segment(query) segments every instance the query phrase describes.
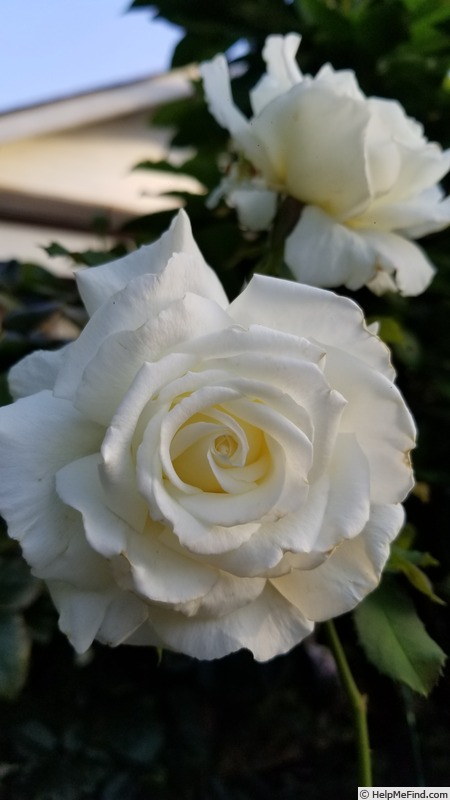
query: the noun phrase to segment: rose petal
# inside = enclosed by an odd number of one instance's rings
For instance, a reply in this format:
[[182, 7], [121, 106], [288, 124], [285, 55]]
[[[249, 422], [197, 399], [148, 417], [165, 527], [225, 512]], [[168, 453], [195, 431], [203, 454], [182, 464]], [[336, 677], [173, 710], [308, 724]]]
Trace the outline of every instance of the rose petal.
[[241, 578], [221, 572], [217, 576], [217, 580], [208, 592], [196, 600], [177, 605], [173, 610], [180, 611], [188, 617], [213, 618], [219, 619], [242, 608], [255, 601], [264, 590], [267, 581], [263, 578]]
[[248, 187], [232, 188], [227, 195], [227, 202], [229, 206], [237, 209], [240, 224], [252, 231], [259, 231], [266, 230], [270, 225], [274, 219], [277, 207], [277, 194], [270, 190], [254, 188], [250, 186]]
[[285, 261], [299, 281], [311, 285], [329, 287], [344, 285], [353, 290], [359, 289], [374, 276], [376, 259], [372, 248], [367, 240], [361, 236], [359, 230], [355, 231], [335, 221], [321, 209], [308, 205], [303, 211], [299, 221], [286, 240], [284, 255]]
[[[81, 297], [90, 316], [106, 301], [125, 288], [132, 279], [149, 274], [160, 275], [166, 270], [167, 263], [175, 253], [183, 253], [191, 258], [195, 264], [195, 286], [200, 282], [202, 289], [199, 293], [216, 301], [219, 305], [226, 306], [227, 300], [218, 278], [207, 265], [193, 237], [189, 219], [184, 211], [180, 210], [172, 222], [170, 228], [153, 244], [142, 247], [122, 258], [96, 267], [77, 271], [76, 278]], [[191, 291], [195, 291], [192, 285]]]
[[399, 391], [390, 380], [345, 352], [329, 346], [325, 373], [331, 385], [344, 392], [348, 403], [342, 415], [341, 433], [354, 433], [369, 463], [371, 480], [371, 501], [378, 504], [397, 503], [403, 500], [413, 485], [410, 461], [410, 451], [415, 445], [415, 429], [414, 422]]
[[386, 271], [391, 275], [395, 274], [395, 283], [400, 293], [406, 296], [416, 296], [425, 290], [433, 278], [435, 270], [419, 246], [396, 234], [387, 232], [381, 233], [365, 231], [362, 235], [368, 244], [372, 247], [377, 259], [378, 267]]
[[[252, 122], [252, 130], [267, 152], [278, 185], [282, 185], [287, 193], [308, 205], [318, 205], [334, 216], [352, 216], [365, 208], [371, 199], [371, 195], [366, 168], [365, 137], [370, 115], [366, 105], [344, 96], [338, 96], [322, 81], [313, 86], [307, 83], [298, 84], [266, 106]], [[262, 171], [268, 182], [273, 180], [272, 175]]]
[[379, 269], [376, 273], [375, 277], [372, 280], [368, 282], [367, 287], [374, 293], [379, 296], [384, 294], [389, 291], [396, 292], [397, 288], [396, 284], [392, 277], [386, 271]]
[[295, 58], [302, 37], [294, 32], [285, 36], [275, 35], [267, 37], [262, 54], [267, 67], [267, 71], [249, 94], [254, 115], [260, 113], [263, 108], [280, 94], [286, 91], [296, 84], [301, 82], [303, 77]]
[[82, 514], [85, 533], [90, 546], [97, 553], [109, 559], [114, 555], [121, 553], [126, 546], [128, 529], [123, 520], [115, 517], [105, 505], [103, 490], [99, 479], [98, 468], [100, 460], [99, 455], [95, 454], [72, 462], [59, 470], [56, 476], [56, 488], [58, 495], [65, 504]]
[[[398, 182], [402, 168], [402, 156], [401, 149], [391, 127], [385, 124], [380, 114], [372, 113], [367, 128], [365, 146], [366, 144], [367, 166], [372, 198], [386, 196]], [[371, 106], [376, 112], [377, 106]]]
[[0, 461], [0, 506], [9, 528], [10, 535], [21, 542], [24, 554], [36, 573], [66, 549], [77, 523], [72, 514], [60, 501], [55, 491], [54, 474], [64, 465], [98, 449], [104, 431], [94, 423], [87, 422], [65, 401], [56, 398], [48, 391], [44, 391], [3, 408], [0, 417], [0, 447], [3, 455]]
[[150, 646], [160, 647], [162, 642], [147, 623], [148, 617], [148, 608], [144, 602], [127, 592], [118, 591], [113, 597], [107, 608], [96, 637], [101, 642], [110, 646], [116, 646], [123, 643], [130, 644], [132, 637], [138, 634], [145, 626], [145, 645]]
[[336, 546], [340, 540], [353, 538], [359, 534], [369, 518], [370, 512], [371, 481], [368, 460], [360, 446], [355, 435], [341, 433], [337, 439], [329, 471], [330, 485], [328, 500], [322, 525], [314, 545], [314, 549], [326, 551]]
[[236, 611], [219, 619], [187, 618], [181, 615], [159, 609], [152, 609], [151, 621], [156, 630], [169, 648], [186, 653], [197, 658], [209, 660], [222, 657], [243, 647], [251, 650], [256, 660], [265, 661], [287, 651], [297, 644], [312, 631], [313, 625], [300, 612], [287, 602], [271, 586], [266, 586], [265, 590], [255, 601]]
[[101, 592], [81, 590], [77, 590], [65, 582], [54, 582], [49, 584], [51, 595], [59, 614], [59, 626], [61, 630], [68, 638], [76, 651], [80, 654], [86, 652], [94, 640], [105, 617], [108, 608], [114, 596], [114, 589], [109, 592]]
[[366, 97], [359, 87], [354, 71], [349, 69], [341, 70], [334, 70], [331, 64], [327, 63], [320, 68], [315, 77], [311, 82], [318, 81], [326, 83], [338, 96], [345, 96], [360, 101], [366, 101]]
[[71, 399], [76, 393], [85, 368], [95, 355], [103, 342], [114, 333], [121, 331], [135, 331], [150, 320], [155, 319], [165, 309], [174, 302], [182, 298], [189, 292], [218, 301], [217, 294], [220, 294], [218, 305], [226, 307], [228, 303], [223, 292], [217, 293], [211, 292], [211, 282], [214, 288], [218, 280], [212, 271], [192, 256], [181, 253], [173, 256], [168, 262], [164, 270], [158, 275], [146, 274], [130, 280], [122, 290], [108, 299], [99, 307], [78, 339], [72, 343], [55, 385], [55, 395]]
[[[188, 292], [182, 299], [176, 301], [136, 330], [128, 331], [120, 331], [107, 337], [84, 369], [76, 394], [74, 405], [88, 417], [104, 425], [108, 425], [139, 371], [143, 363], [156, 361], [174, 349], [185, 349], [190, 340], [196, 341], [207, 333], [222, 330], [229, 325], [231, 321], [226, 312], [214, 302]], [[189, 362], [185, 359], [185, 370]]]
[[[161, 650], [164, 649], [165, 644], [161, 638], [156, 632], [147, 619], [146, 621], [137, 628], [125, 639], [118, 643], [134, 646], [152, 646]], [[100, 634], [101, 636], [101, 640], [106, 644], [114, 643], [115, 636], [114, 619], [111, 614], [112, 636], [110, 635], [109, 630], [106, 630], [105, 635]]]
[[285, 553], [296, 554], [302, 557], [302, 568], [307, 568], [308, 556], [314, 566], [324, 560], [332, 549], [345, 538], [351, 538], [359, 534], [369, 518], [370, 478], [366, 459], [354, 436], [344, 434], [339, 437], [332, 465], [331, 478], [327, 476], [311, 486], [306, 502], [300, 509], [274, 522], [263, 523], [251, 538], [231, 553], [222, 554], [212, 561], [216, 566], [239, 575], [262, 575], [272, 571], [279, 574], [290, 571], [293, 566], [282, 564]]
[[259, 275], [255, 275], [241, 294], [233, 301], [228, 310], [229, 315], [238, 323], [244, 325], [261, 324], [279, 331], [310, 339], [323, 345], [326, 353], [328, 343], [353, 354], [364, 361], [378, 371], [393, 379], [394, 373], [389, 358], [389, 351], [382, 342], [365, 327], [361, 309], [352, 301], [321, 289]]
[[108, 562], [92, 549], [86, 538], [81, 517], [73, 512], [74, 521], [71, 527], [71, 535], [67, 545], [63, 552], [47, 565], [40, 568], [39, 577], [48, 582], [63, 582], [78, 590], [82, 590], [98, 592], [108, 592], [115, 588]]
[[[106, 507], [100, 482], [95, 467], [96, 456], [69, 465], [58, 473], [58, 491], [63, 500], [82, 514], [86, 536], [91, 546], [108, 559], [115, 557], [114, 568], [116, 577], [126, 590], [134, 590], [146, 599], [170, 604], [187, 602], [204, 596], [217, 581], [217, 573], [206, 565], [198, 564], [191, 559], [167, 549], [159, 540], [161, 526], [150, 521], [141, 536]], [[118, 561], [124, 561], [121, 569]]]
[[434, 186], [418, 195], [402, 202], [396, 203], [390, 203], [383, 199], [372, 204], [366, 212], [358, 217], [358, 227], [371, 229], [375, 232], [392, 231], [400, 233], [408, 238], [419, 238], [425, 235], [442, 230], [450, 223], [450, 198], [443, 199], [444, 193], [440, 187]]
[[315, 570], [307, 571], [294, 571], [289, 575], [272, 580], [273, 586], [295, 606], [299, 608], [309, 619], [319, 622], [346, 612], [352, 609], [371, 591], [378, 585], [381, 572], [389, 555], [389, 544], [396, 536], [403, 522], [404, 514], [401, 506], [388, 505], [386, 506], [373, 506], [370, 519], [361, 534], [355, 539], [345, 541], [335, 549], [328, 559]]
[[189, 603], [198, 604], [212, 589], [219, 579], [219, 575], [214, 568], [196, 561], [184, 554], [178, 553], [165, 547], [153, 531], [149, 530], [144, 536], [130, 535], [126, 551], [121, 555], [129, 563], [131, 584], [128, 588], [138, 592], [146, 600], [167, 604], [171, 606]]
[[[136, 479], [136, 468], [134, 452], [135, 447], [134, 440], [140, 417], [153, 395], [157, 395], [163, 385], [190, 367], [192, 361], [188, 355], [172, 354], [153, 364], [146, 363], [142, 367], [113, 418], [104, 438], [101, 449], [102, 458], [99, 471], [105, 495], [105, 502], [112, 511], [138, 530], [142, 531], [148, 515], [148, 507], [138, 490]], [[154, 412], [163, 418], [167, 410], [164, 406], [162, 410], [158, 404]]]
[[391, 203], [406, 200], [418, 194], [431, 187], [445, 176], [450, 168], [450, 150], [444, 151], [438, 144], [428, 142], [423, 135], [423, 127], [415, 120], [408, 117], [400, 104], [396, 101], [377, 98], [369, 98], [366, 102], [372, 116], [376, 116], [392, 134], [401, 155], [401, 170], [384, 201]]
[[70, 345], [66, 346], [54, 351], [42, 350], [36, 351], [25, 357], [11, 368], [8, 377], [9, 388], [12, 396], [15, 400], [47, 389], [52, 391], [59, 371], [67, 354], [67, 349]]
[[236, 106], [232, 97], [229, 71], [227, 62], [224, 56], [218, 55], [213, 59], [200, 65], [200, 73], [203, 80], [203, 86], [209, 110], [221, 126], [229, 130], [238, 148], [242, 150], [253, 164], [262, 168], [267, 160], [261, 146], [255, 139], [249, 122]]

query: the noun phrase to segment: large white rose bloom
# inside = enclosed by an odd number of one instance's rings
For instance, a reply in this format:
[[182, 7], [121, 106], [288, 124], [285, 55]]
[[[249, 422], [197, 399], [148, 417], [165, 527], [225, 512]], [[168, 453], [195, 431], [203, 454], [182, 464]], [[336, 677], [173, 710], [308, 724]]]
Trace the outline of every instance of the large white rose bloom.
[[201, 65], [205, 93], [211, 112], [219, 123], [230, 131], [236, 151], [252, 166], [234, 165], [215, 196], [225, 195], [230, 205], [236, 206], [241, 223], [252, 230], [264, 230], [274, 218], [278, 196], [292, 196], [304, 206], [300, 218], [286, 241], [285, 260], [300, 282], [325, 287], [344, 285], [354, 291], [366, 284], [378, 294], [391, 289], [406, 295], [418, 295], [428, 286], [435, 271], [423, 251], [412, 240], [442, 229], [450, 224], [450, 201], [437, 184], [450, 169], [450, 151], [443, 152], [439, 145], [427, 142], [420, 124], [406, 115], [397, 101], [365, 97], [352, 70], [336, 71], [327, 63], [314, 78], [302, 74], [295, 61], [300, 35], [268, 36], [263, 54], [268, 69], [250, 94], [253, 117], [248, 120], [236, 107], [232, 98], [228, 65], [223, 54]]
[[313, 630], [314, 623], [350, 610], [377, 585], [389, 548], [403, 521], [401, 502], [413, 483], [409, 455], [414, 443], [414, 423], [396, 386], [386, 347], [364, 324], [361, 312], [353, 302], [326, 291], [258, 275], [230, 305], [217, 278], [204, 261], [194, 241], [187, 216], [181, 211], [167, 233], [156, 243], [115, 262], [77, 273], [78, 286], [90, 318], [79, 338], [58, 352], [35, 352], [11, 371], [10, 383], [16, 402], [0, 410], [0, 508], [35, 575], [45, 580], [60, 614], [60, 625], [78, 651], [86, 651], [95, 637], [108, 644], [153, 644], [204, 659], [217, 658], [246, 647], [261, 661], [289, 650]]

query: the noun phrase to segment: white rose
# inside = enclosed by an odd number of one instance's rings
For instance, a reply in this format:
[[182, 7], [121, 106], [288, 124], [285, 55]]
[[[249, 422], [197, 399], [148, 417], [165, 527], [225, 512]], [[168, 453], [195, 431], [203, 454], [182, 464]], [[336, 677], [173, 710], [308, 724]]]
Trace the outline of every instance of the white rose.
[[249, 121], [233, 104], [227, 60], [221, 55], [200, 67], [210, 111], [220, 124], [230, 131], [236, 148], [251, 164], [256, 175], [235, 166], [218, 191], [236, 208], [243, 225], [255, 230], [265, 229], [273, 219], [278, 195], [287, 195], [297, 199], [304, 207], [299, 220], [286, 241], [285, 261], [302, 283], [327, 287], [342, 285], [355, 290], [366, 284], [378, 294], [390, 288], [408, 296], [422, 293], [431, 280], [434, 270], [421, 249], [410, 241], [450, 225], [450, 203], [437, 183], [450, 169], [450, 151], [443, 152], [439, 146], [426, 140], [421, 124], [407, 117], [399, 102], [367, 97], [360, 90], [353, 71], [334, 71], [330, 65], [323, 66], [315, 78], [301, 74], [295, 59], [300, 36], [268, 36], [263, 54], [268, 70], [250, 94], [253, 116]]
[[261, 661], [289, 650], [311, 632], [315, 623], [351, 609], [377, 585], [391, 542], [404, 520], [400, 503], [413, 483], [408, 455], [414, 440], [414, 425], [394, 382], [387, 349], [364, 325], [360, 309], [350, 301], [323, 290], [258, 275], [231, 305], [195, 244], [186, 215], [182, 211], [160, 241], [113, 263], [77, 273], [80, 291], [91, 319], [78, 339], [59, 352], [36, 352], [13, 368], [9, 381], [17, 402], [0, 410], [0, 507], [35, 574], [46, 581], [60, 614], [60, 625], [78, 651], [87, 649], [94, 638], [109, 644], [153, 644], [209, 660], [246, 647]]

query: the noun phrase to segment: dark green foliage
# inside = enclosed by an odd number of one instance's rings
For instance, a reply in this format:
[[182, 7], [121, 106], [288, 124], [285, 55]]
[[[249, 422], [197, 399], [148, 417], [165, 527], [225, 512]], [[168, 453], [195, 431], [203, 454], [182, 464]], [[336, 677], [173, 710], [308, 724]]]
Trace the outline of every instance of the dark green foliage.
[[360, 642], [371, 662], [383, 673], [394, 679], [405, 683], [420, 694], [428, 695], [440, 676], [445, 662], [445, 655], [439, 646], [428, 636], [423, 625], [418, 618], [412, 603], [396, 582], [386, 576], [380, 586], [355, 609], [354, 616]]

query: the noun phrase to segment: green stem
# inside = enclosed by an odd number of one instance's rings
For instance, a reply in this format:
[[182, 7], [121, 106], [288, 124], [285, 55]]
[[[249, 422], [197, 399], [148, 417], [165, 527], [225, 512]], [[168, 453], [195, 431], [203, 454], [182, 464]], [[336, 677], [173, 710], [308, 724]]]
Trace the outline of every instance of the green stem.
[[354, 717], [358, 758], [358, 787], [372, 787], [372, 780], [371, 758], [367, 718], [367, 697], [360, 693], [353, 677], [344, 651], [333, 622], [331, 620], [325, 623], [325, 628], [343, 686], [350, 702]]

